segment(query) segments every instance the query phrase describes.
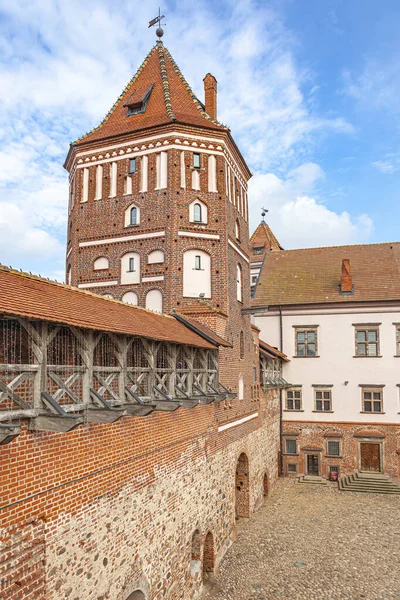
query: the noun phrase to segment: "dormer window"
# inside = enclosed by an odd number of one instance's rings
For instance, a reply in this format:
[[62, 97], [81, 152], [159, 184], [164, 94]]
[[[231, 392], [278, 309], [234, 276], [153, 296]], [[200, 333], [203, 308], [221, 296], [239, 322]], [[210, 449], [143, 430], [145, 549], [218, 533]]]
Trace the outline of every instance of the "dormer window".
[[129, 174], [134, 174], [136, 171], [136, 158], [131, 158], [129, 161]]
[[196, 168], [200, 168], [200, 154], [196, 153], [194, 153], [193, 156], [193, 167]]
[[126, 115], [127, 117], [145, 113], [149, 99], [154, 86], [154, 84], [149, 87], [149, 88], [141, 98], [138, 94], [135, 89], [124, 104], [125, 107], [127, 107], [127, 111]]

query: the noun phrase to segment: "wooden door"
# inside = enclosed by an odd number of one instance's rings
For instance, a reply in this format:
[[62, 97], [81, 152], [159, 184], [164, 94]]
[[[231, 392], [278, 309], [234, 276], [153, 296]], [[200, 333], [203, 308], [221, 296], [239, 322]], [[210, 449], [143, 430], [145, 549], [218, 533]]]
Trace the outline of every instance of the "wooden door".
[[360, 463], [360, 471], [381, 472], [380, 455], [380, 444], [372, 443], [360, 443], [360, 454], [361, 458]]
[[319, 475], [319, 459], [318, 455], [307, 455], [307, 473], [310, 475]]

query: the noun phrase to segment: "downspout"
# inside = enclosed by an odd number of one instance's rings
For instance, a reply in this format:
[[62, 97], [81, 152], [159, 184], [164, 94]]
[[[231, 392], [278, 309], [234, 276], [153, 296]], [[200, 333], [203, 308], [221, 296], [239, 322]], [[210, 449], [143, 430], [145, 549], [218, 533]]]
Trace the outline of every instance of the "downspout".
[[[284, 475], [283, 470], [283, 427], [282, 423], [283, 405], [283, 390], [280, 386], [280, 400], [279, 398], [280, 410], [279, 432], [280, 438], [280, 463], [279, 468], [282, 477]], [[283, 352], [283, 333], [282, 312], [282, 308], [280, 304], [279, 309], [279, 316], [280, 338], [280, 351]]]

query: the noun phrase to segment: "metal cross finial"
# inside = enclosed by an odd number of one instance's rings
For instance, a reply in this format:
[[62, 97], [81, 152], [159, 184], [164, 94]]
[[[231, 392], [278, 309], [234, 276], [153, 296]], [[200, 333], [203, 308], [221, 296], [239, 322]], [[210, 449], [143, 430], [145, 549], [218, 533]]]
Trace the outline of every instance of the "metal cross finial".
[[[159, 13], [158, 17], [155, 18], [150, 21], [148, 26], [149, 28], [153, 26], [158, 22], [158, 26], [156, 30], [156, 35], [160, 38], [164, 35], [164, 31], [161, 26], [161, 20], [165, 18], [165, 16], [161, 14], [160, 7], [159, 9]], [[165, 26], [165, 22], [163, 25]]]
[[269, 209], [264, 209], [266, 208], [262, 207], [262, 222], [265, 222], [265, 218], [264, 220], [265, 215], [269, 212]]

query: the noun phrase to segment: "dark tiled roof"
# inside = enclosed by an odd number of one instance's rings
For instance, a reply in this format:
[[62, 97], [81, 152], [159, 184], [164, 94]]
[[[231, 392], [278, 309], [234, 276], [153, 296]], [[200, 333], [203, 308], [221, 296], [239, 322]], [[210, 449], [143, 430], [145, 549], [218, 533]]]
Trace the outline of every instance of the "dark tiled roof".
[[[377, 301], [400, 300], [400, 242], [363, 245], [353, 245], [292, 250], [267, 253], [252, 302], [252, 306], [303, 304], [339, 302]], [[354, 294], [340, 294], [341, 267], [343, 258], [350, 258], [350, 270], [354, 287]]]
[[[113, 106], [99, 125], [76, 141], [75, 145], [121, 134], [134, 132], [144, 129], [168, 123], [175, 122], [222, 130], [228, 129], [211, 117], [204, 111], [203, 105], [197, 98], [192, 91], [169, 52], [162, 42], [158, 42], [151, 50], [139, 68], [135, 75], [124, 89]], [[130, 97], [143, 98], [151, 85], [155, 86], [150, 95], [145, 112], [130, 117], [126, 116], [126, 103]]]
[[41, 320], [88, 329], [119, 333], [206, 348], [215, 348], [215, 344], [209, 342], [172, 317], [156, 313], [75, 288], [11, 270], [0, 266], [0, 314], [24, 317], [35, 320]]

